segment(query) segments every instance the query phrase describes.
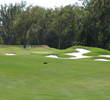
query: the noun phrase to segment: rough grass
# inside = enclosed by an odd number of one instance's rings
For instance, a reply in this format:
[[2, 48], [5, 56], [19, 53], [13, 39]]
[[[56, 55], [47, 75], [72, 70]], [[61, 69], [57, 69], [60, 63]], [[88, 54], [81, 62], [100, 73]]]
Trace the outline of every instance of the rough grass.
[[[41, 48], [24, 49], [20, 47], [7, 47], [6, 45], [6, 48], [2, 47], [0, 49], [0, 100], [110, 100], [110, 62], [96, 62], [92, 59], [69, 60], [59, 59], [53, 59], [44, 57], [44, 55], [48, 55], [48, 54], [40, 53], [35, 53], [34, 55], [33, 51], [36, 52], [49, 52], [49, 54], [51, 54], [55, 52], [56, 54], [62, 53], [62, 54], [69, 51], [73, 53], [74, 48], [78, 48], [77, 47], [73, 47], [66, 50], [62, 50], [62, 51], [51, 48]], [[14, 52], [19, 55], [15, 56], [4, 56], [4, 53], [9, 52]], [[94, 52], [96, 52], [97, 49], [86, 47], [80, 47], [82, 48], [93, 49]], [[102, 50], [104, 49], [98, 49], [103, 51], [102, 53], [108, 52], [110, 51]], [[100, 53], [93, 53], [89, 55], [98, 55]], [[42, 63], [47, 62], [47, 65]]]

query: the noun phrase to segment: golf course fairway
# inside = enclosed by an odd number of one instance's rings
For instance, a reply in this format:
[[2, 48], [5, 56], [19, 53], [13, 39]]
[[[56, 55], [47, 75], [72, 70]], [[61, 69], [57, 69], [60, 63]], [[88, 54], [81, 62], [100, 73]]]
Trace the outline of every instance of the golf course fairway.
[[[107, 62], [95, 61], [96, 58], [100, 58], [99, 55], [101, 55], [110, 54], [110, 51], [104, 50], [104, 49], [88, 47], [73, 47], [63, 50], [59, 50], [51, 48], [45, 47], [40, 47], [24, 49], [22, 47], [14, 46], [1, 46], [0, 49], [0, 100], [110, 100], [110, 62]], [[62, 57], [65, 57], [64, 53], [75, 52], [75, 48], [84, 48], [89, 50], [92, 52], [87, 54], [89, 56], [94, 56], [93, 58], [79, 59], [58, 59], [44, 57], [50, 54], [55, 54]], [[14, 53], [17, 55], [11, 56], [4, 55], [7, 53]], [[110, 59], [110, 58], [106, 58], [106, 59]]]

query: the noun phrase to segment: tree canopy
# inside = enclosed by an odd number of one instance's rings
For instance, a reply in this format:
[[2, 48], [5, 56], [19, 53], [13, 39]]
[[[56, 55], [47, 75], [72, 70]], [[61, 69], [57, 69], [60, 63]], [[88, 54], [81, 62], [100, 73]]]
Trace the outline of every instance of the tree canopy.
[[91, 46], [99, 47], [107, 49], [110, 49], [110, 0], [82, 0], [84, 5], [82, 6], [74, 5], [70, 5], [63, 7], [52, 9], [47, 9], [37, 6], [29, 6], [27, 7], [25, 3], [22, 2], [19, 4], [1, 5], [0, 8], [0, 44], [4, 44], [15, 45], [13, 44], [20, 45], [24, 45], [24, 49], [28, 45], [49, 45], [49, 46], [61, 49], [76, 45], [80, 45]]

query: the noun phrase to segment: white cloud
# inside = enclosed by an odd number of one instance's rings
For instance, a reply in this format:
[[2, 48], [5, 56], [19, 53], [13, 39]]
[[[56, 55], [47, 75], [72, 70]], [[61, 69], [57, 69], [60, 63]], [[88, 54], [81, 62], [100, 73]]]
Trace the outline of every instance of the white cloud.
[[[56, 7], [64, 6], [67, 5], [71, 4], [80, 3], [80, 4], [82, 3], [78, 0], [25, 0], [29, 6], [30, 4], [34, 5], [38, 5], [44, 7], [48, 8], [46, 7], [50, 8], [51, 6], [51, 8]], [[14, 3], [20, 2], [23, 0], [0, 0], [0, 4], [4, 4], [7, 3], [5, 4]]]

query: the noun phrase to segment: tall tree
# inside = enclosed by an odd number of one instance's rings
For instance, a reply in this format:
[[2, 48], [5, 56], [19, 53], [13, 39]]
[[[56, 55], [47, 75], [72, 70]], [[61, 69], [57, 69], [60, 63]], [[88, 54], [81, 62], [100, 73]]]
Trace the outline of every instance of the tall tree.
[[1, 27], [0, 25], [1, 29], [1, 36], [5, 44], [14, 44], [16, 40], [15, 38], [16, 36], [15, 37], [16, 33], [14, 33], [13, 29], [13, 25], [12, 21], [15, 20], [15, 19], [19, 13], [21, 13], [22, 10], [24, 6], [24, 3], [20, 3], [22, 4], [14, 4], [16, 5], [11, 4], [7, 5], [5, 3], [4, 7], [2, 4], [0, 7], [0, 19]]

